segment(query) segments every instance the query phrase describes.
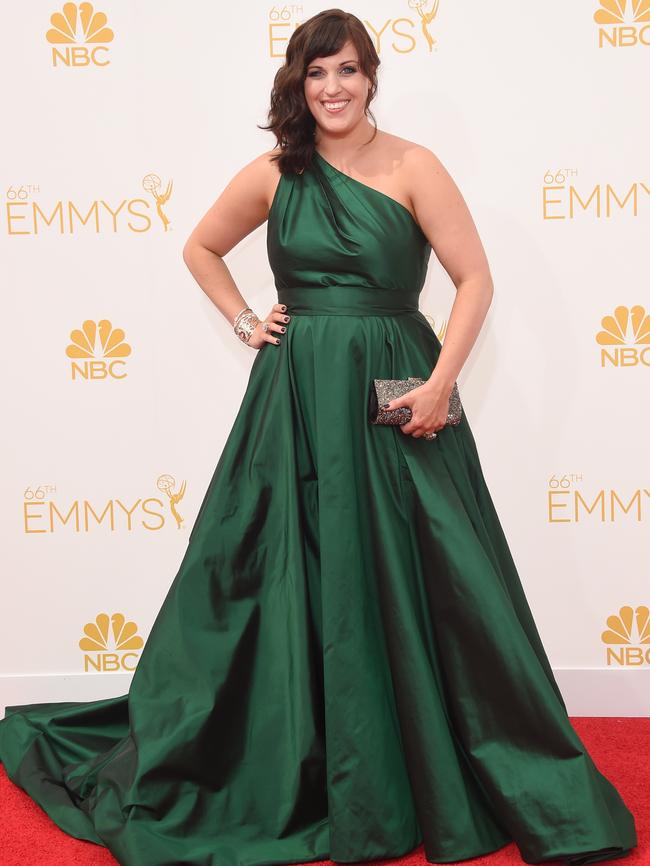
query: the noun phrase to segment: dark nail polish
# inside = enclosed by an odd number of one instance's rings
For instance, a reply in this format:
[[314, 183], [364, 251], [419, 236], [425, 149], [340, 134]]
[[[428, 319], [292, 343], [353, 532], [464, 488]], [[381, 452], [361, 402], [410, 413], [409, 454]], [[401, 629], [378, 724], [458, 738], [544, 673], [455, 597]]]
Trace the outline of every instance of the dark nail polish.
[[286, 332], [286, 328], [285, 327], [281, 327], [281, 332], [284, 332], [282, 333]]
[[388, 408], [390, 404], [388, 403], [381, 405], [382, 410], [383, 409], [387, 409]]
[[285, 322], [288, 322], [290, 318], [289, 316], [285, 316], [284, 319]]
[[276, 344], [279, 344], [280, 342], [280, 340], [278, 339], [275, 340]]
[[287, 307], [284, 305], [280, 308], [284, 311], [286, 311]]

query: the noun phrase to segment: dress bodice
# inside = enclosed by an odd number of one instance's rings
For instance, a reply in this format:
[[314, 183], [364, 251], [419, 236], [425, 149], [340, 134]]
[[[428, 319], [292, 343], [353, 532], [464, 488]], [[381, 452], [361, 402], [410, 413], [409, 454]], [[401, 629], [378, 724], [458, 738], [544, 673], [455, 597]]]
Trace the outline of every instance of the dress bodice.
[[427, 238], [408, 209], [392, 197], [349, 176], [334, 167], [315, 150], [313, 164], [301, 174], [281, 175], [269, 213], [267, 229], [267, 250], [277, 289], [328, 286], [362, 286], [418, 293], [424, 284], [431, 247]]

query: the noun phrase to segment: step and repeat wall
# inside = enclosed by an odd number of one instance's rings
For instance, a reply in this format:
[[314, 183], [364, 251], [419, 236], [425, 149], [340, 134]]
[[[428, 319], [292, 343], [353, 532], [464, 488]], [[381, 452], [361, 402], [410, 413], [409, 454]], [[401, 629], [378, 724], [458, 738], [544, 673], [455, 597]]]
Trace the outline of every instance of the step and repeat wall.
[[[242, 399], [256, 351], [241, 343], [185, 267], [181, 251], [190, 232], [237, 171], [276, 142], [264, 126], [272, 82], [293, 29], [325, 6], [142, 1], [64, 4], [34, 0], [4, 9], [2, 174], [5, 199], [2, 230], [3, 395], [1, 704], [92, 699], [125, 693], [153, 622], [184, 555], [190, 530]], [[381, 58], [378, 95], [372, 107], [379, 128], [427, 146], [437, 154], [463, 191], [488, 254], [496, 290], [484, 327], [458, 381], [485, 474], [540, 631], [571, 712], [577, 715], [650, 715], [650, 591], [647, 560], [650, 490], [647, 441], [650, 350], [648, 112], [644, 109], [650, 61], [650, 0], [550, 0], [541, 7], [512, 0], [369, 0], [344, 7], [362, 20]], [[276, 299], [263, 224], [229, 253], [225, 261], [248, 304], [265, 317]], [[420, 307], [443, 342], [455, 288], [433, 252]]]

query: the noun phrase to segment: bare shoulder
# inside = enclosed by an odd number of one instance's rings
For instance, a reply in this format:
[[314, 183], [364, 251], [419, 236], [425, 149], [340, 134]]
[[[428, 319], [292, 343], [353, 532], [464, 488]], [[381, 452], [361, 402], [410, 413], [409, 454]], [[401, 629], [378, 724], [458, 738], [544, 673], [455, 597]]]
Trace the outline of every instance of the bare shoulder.
[[430, 148], [391, 133], [379, 131], [379, 139], [372, 156], [368, 160], [369, 175], [379, 178], [382, 190], [398, 200], [407, 207], [418, 221], [416, 202], [418, 197], [423, 198], [422, 187], [423, 179], [427, 184], [426, 196], [432, 193], [432, 184], [439, 183], [438, 193], [441, 186], [446, 186], [448, 190], [453, 186], [453, 181], [441, 161]]
[[279, 171], [277, 162], [271, 158], [279, 154], [280, 149], [276, 147], [260, 154], [252, 159], [236, 172], [226, 188], [233, 186], [237, 187], [237, 191], [261, 203], [270, 204], [276, 182], [279, 178]]
[[380, 130], [377, 151], [379, 156], [391, 161], [396, 168], [406, 168], [411, 162], [426, 159], [428, 154], [435, 157], [433, 153], [426, 147], [417, 143], [400, 136]]
[[398, 170], [409, 193], [426, 176], [430, 178], [435, 176], [445, 181], [451, 180], [451, 176], [440, 159], [429, 147], [389, 133], [383, 133], [385, 140], [384, 147], [393, 164]]
[[276, 186], [279, 181], [280, 173], [277, 164], [277, 159], [272, 159], [280, 154], [280, 150], [277, 146], [260, 154], [248, 163], [233, 177], [243, 189], [248, 189], [266, 204], [268, 210], [272, 201]]
[[408, 186], [409, 193], [415, 205], [419, 192], [420, 198], [433, 192], [437, 194], [439, 200], [450, 197], [454, 198], [460, 196], [460, 191], [448, 170], [436, 153], [427, 146], [413, 142], [407, 142], [403, 148], [403, 161], [404, 179]]
[[267, 176], [267, 213], [271, 207], [281, 178], [281, 174], [278, 165], [278, 158], [281, 152], [280, 147], [276, 145], [275, 147], [261, 155], [260, 159], [264, 162]]
[[268, 172], [270, 177], [279, 176], [280, 173], [278, 168], [277, 159], [281, 152], [280, 147], [276, 146], [271, 149], [265, 151], [258, 156], [253, 162], [259, 165]]
[[430, 147], [392, 135], [393, 163], [398, 168], [399, 180], [404, 196], [407, 197], [420, 223], [424, 220], [431, 224], [432, 218], [445, 219], [450, 210], [467, 210], [467, 205], [458, 186], [438, 155]]
[[270, 207], [279, 178], [279, 171], [275, 162], [270, 157], [278, 152], [276, 148], [256, 156], [237, 171], [227, 183], [218, 197], [194, 229], [187, 243], [192, 244], [196, 243], [222, 256], [228, 252], [245, 237], [267, 220]]
[[273, 201], [281, 176], [278, 166], [277, 156], [282, 152], [277, 145], [271, 149], [263, 152], [242, 169], [246, 176], [246, 182], [257, 189], [259, 194], [263, 195], [267, 216]]
[[439, 157], [428, 147], [401, 138], [394, 146], [401, 157], [399, 161], [401, 180], [413, 206], [418, 222], [441, 263], [457, 287], [463, 281], [477, 279], [491, 286], [492, 280], [486, 255], [474, 221], [461, 191]]

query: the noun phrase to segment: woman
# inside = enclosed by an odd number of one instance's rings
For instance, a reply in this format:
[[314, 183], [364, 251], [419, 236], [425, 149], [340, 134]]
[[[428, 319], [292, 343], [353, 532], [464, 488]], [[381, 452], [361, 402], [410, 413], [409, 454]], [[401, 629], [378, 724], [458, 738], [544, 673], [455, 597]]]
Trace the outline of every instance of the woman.
[[[183, 255], [196, 280], [256, 355], [241, 406], [192, 529], [188, 549], [143, 650], [128, 695], [99, 701], [10, 707], [0, 726], [0, 755], [8, 772], [68, 833], [109, 847], [122, 865], [254, 866], [332, 859], [341, 863], [404, 855], [422, 842], [429, 862], [454, 862], [494, 851], [514, 840], [526, 863], [560, 859], [578, 865], [624, 856], [636, 845], [635, 822], [612, 784], [598, 771], [570, 723], [483, 476], [466, 413], [457, 424], [446, 424], [453, 384], [479, 332], [494, 291], [485, 254], [459, 190], [431, 150], [373, 128], [367, 119], [380, 59], [357, 17], [328, 9], [294, 31], [273, 92], [269, 125], [282, 147], [261, 155], [239, 172], [188, 238]], [[221, 257], [267, 218], [269, 256], [279, 300], [261, 322], [234, 283]], [[443, 348], [417, 306], [432, 246], [458, 289]], [[387, 405], [411, 409], [411, 420], [399, 426], [369, 424], [366, 406], [373, 378], [423, 377], [425, 382]]]

